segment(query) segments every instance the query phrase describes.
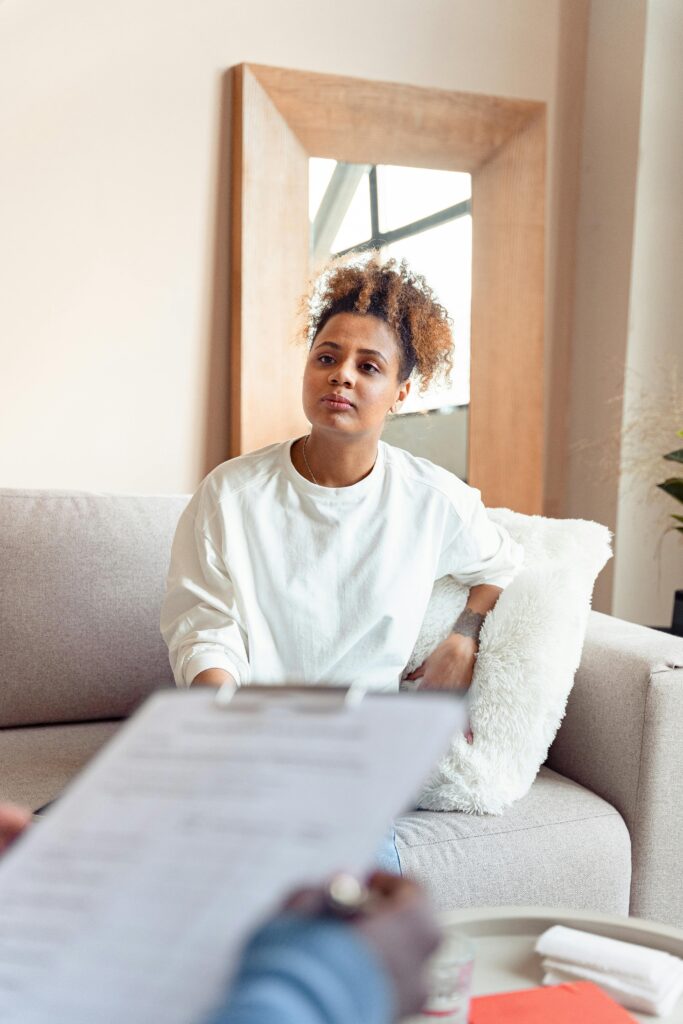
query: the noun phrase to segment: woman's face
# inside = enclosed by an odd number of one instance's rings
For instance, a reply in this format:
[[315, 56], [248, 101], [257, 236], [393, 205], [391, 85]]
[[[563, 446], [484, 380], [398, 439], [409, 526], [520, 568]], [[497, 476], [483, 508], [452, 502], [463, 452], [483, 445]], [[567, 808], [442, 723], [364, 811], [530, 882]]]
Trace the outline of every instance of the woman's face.
[[410, 381], [400, 381], [400, 354], [398, 341], [394, 332], [388, 324], [375, 316], [341, 313], [330, 318], [316, 337], [307, 359], [303, 380], [303, 406], [305, 414], [312, 426], [318, 429], [340, 431], [348, 435], [380, 435], [387, 413], [406, 398], [410, 388]]

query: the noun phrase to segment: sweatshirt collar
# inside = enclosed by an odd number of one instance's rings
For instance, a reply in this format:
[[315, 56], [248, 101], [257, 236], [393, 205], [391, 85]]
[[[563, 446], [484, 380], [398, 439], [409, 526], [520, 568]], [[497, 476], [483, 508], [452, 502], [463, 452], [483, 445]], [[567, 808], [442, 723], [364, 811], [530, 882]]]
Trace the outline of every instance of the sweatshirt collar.
[[370, 473], [360, 481], [347, 487], [333, 488], [324, 486], [314, 483], [299, 473], [293, 464], [291, 457], [291, 449], [298, 437], [284, 443], [282, 447], [282, 461], [286, 475], [294, 485], [297, 491], [307, 494], [316, 500], [339, 504], [351, 503], [361, 499], [375, 488], [383, 475], [385, 454], [383, 441], [379, 442], [376, 462]]

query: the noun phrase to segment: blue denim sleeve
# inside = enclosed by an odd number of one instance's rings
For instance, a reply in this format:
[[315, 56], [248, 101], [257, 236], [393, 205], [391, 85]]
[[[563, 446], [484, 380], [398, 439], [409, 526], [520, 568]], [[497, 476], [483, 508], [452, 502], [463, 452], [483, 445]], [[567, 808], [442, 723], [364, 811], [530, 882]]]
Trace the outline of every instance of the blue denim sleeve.
[[374, 952], [353, 928], [332, 919], [310, 918], [292, 914], [284, 914], [271, 921], [257, 932], [247, 946], [225, 1002], [211, 1016], [206, 1024], [388, 1024], [392, 1020], [393, 998], [386, 977]]

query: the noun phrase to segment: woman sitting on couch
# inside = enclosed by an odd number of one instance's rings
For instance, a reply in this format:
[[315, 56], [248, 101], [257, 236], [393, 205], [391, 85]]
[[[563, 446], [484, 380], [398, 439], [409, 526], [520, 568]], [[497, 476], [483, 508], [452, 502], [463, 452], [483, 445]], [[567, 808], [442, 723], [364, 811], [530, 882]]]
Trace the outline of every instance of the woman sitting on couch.
[[[396, 691], [417, 638], [435, 580], [449, 573], [471, 588], [467, 605], [451, 633], [412, 675], [425, 688], [466, 689], [471, 682], [481, 623], [521, 564], [522, 551], [502, 528], [489, 520], [478, 491], [440, 467], [379, 440], [388, 413], [399, 409], [416, 377], [422, 387], [451, 367], [452, 338], [448, 317], [422, 277], [392, 259], [383, 264], [375, 254], [362, 261], [332, 263], [309, 296], [308, 354], [303, 377], [303, 410], [311, 425], [309, 435], [277, 443], [221, 464], [205, 478], [180, 518], [174, 541], [160, 623], [177, 686], [263, 683], [356, 684], [374, 691]], [[282, 370], [263, 361], [264, 378]]]

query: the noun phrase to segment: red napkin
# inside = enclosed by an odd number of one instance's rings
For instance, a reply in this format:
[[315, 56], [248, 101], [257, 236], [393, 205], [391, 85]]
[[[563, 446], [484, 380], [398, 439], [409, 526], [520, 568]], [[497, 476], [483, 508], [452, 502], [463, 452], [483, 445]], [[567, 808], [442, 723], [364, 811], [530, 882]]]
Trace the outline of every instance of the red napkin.
[[575, 982], [473, 998], [471, 1002], [469, 1024], [546, 1024], [550, 1021], [554, 1024], [618, 1024], [634, 1024], [634, 1018], [596, 985], [591, 982]]

